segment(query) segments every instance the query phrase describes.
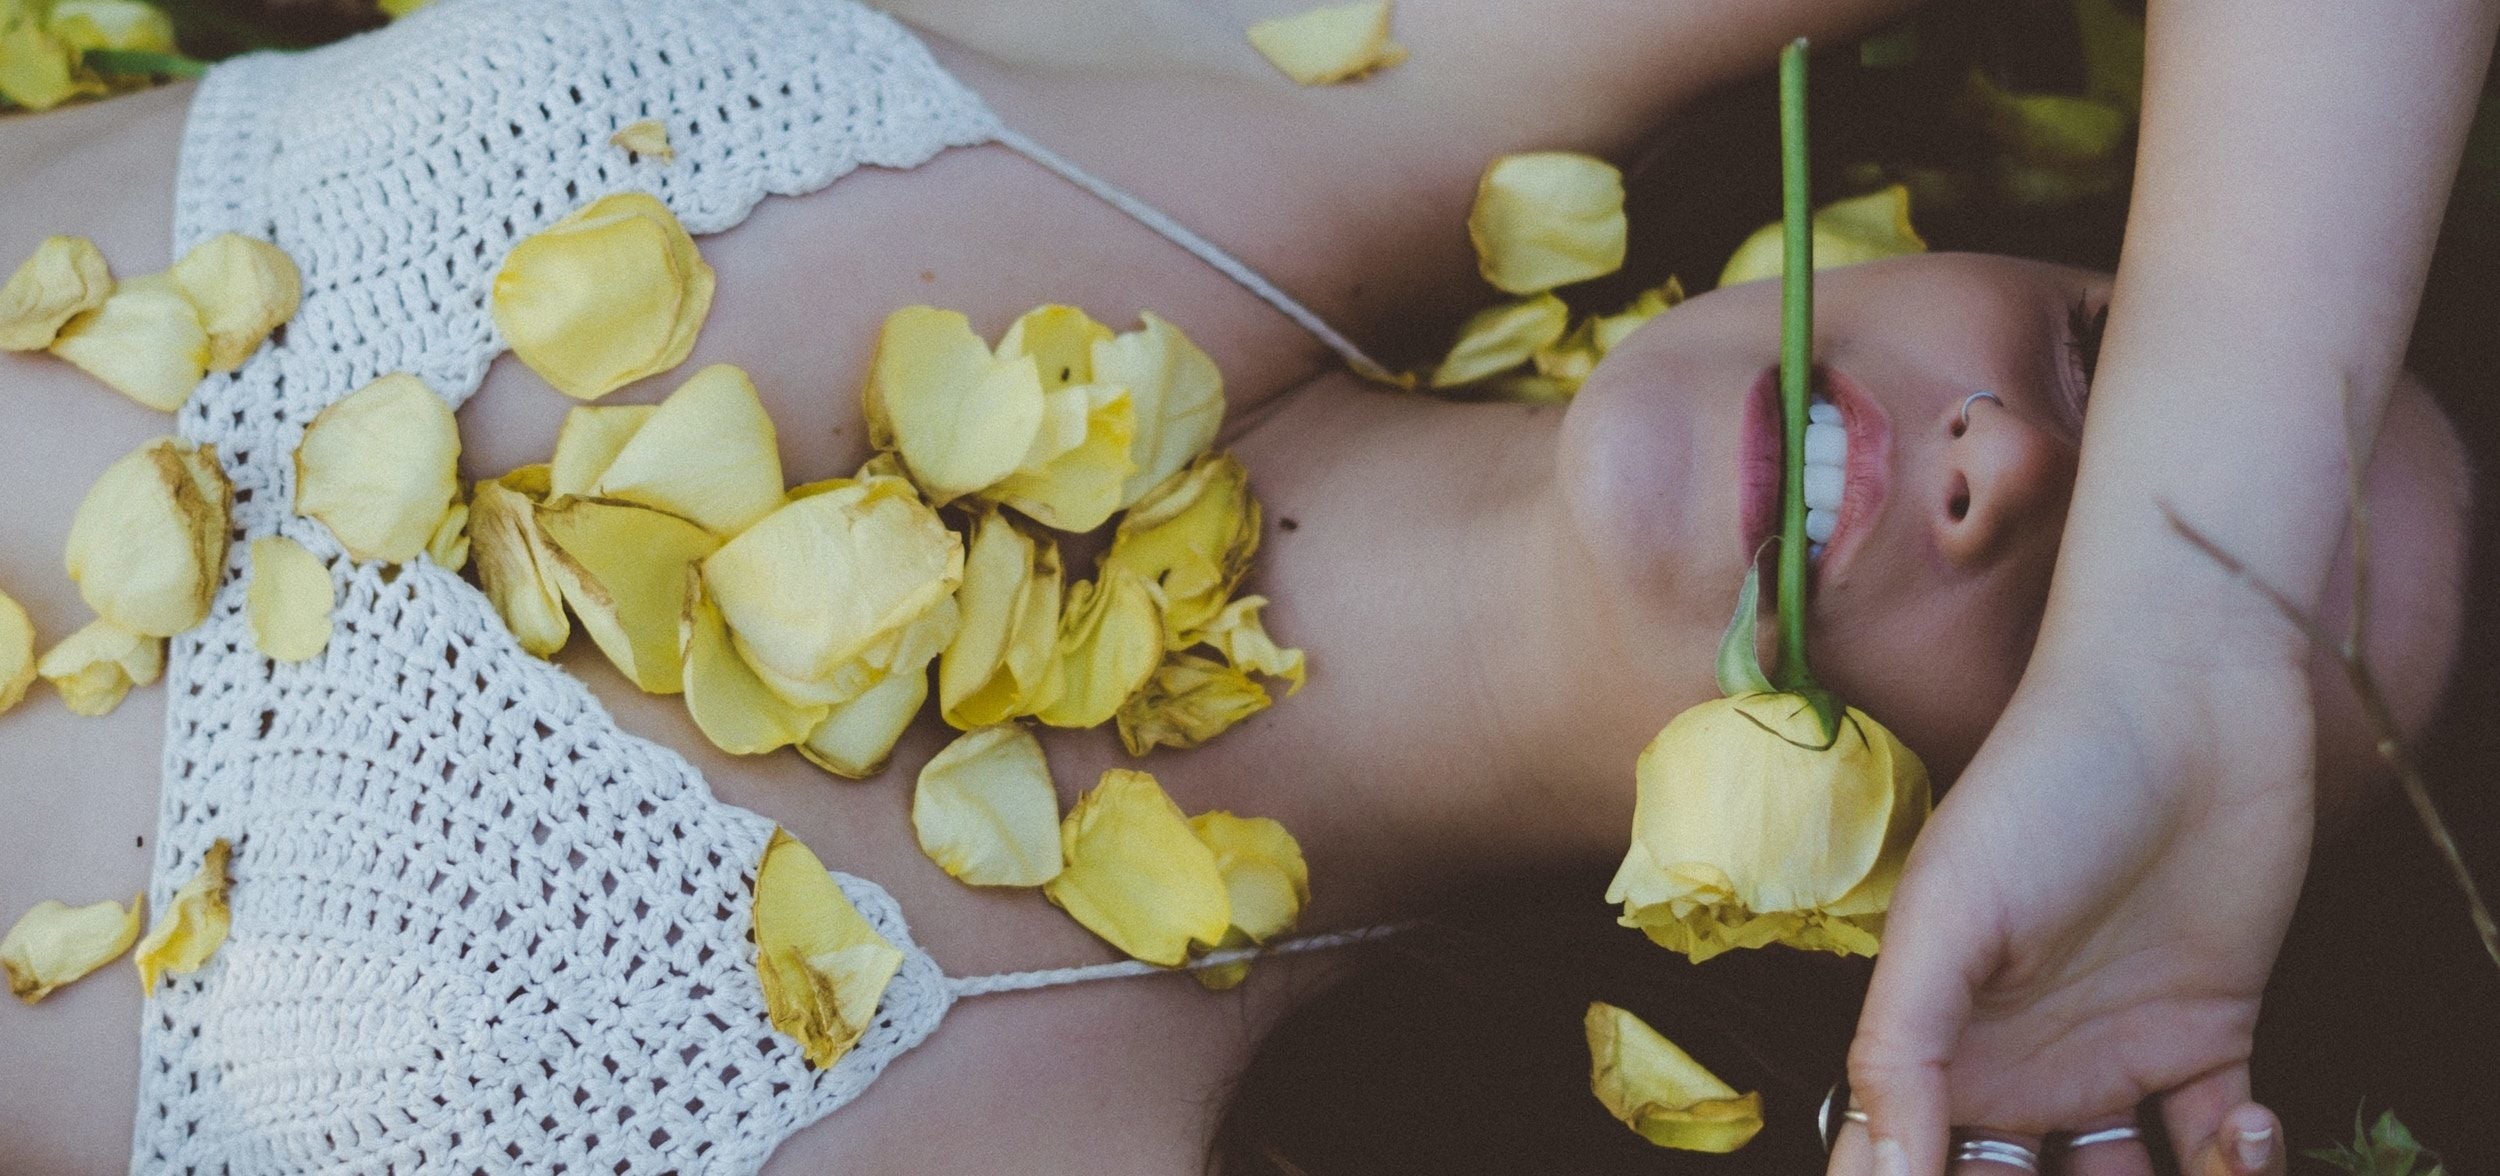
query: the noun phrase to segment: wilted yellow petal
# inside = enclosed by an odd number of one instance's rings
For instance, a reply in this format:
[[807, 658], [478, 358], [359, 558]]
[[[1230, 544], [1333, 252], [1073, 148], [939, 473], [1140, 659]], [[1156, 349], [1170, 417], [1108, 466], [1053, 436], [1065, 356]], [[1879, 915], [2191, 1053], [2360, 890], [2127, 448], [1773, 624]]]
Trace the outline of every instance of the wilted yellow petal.
[[685, 359], [711, 306], [716, 276], [674, 214], [654, 196], [628, 190], [598, 199], [515, 245], [493, 281], [492, 318], [517, 357], [562, 392], [579, 400], [594, 400], [630, 382], [672, 368]]
[[1568, 325], [1568, 307], [1560, 298], [1548, 293], [1478, 311], [1462, 325], [1458, 339], [1430, 377], [1431, 386], [1442, 389], [1471, 383], [1524, 364], [1544, 348], [1561, 339]]
[[[1910, 195], [1907, 186], [1895, 184], [1870, 194], [1828, 204], [1811, 217], [1814, 269], [1820, 270], [1926, 251], [1927, 245], [1910, 224]], [[1781, 225], [1775, 221], [1754, 232], [1733, 254], [1718, 280], [1721, 287], [1780, 275], [1784, 265]]]
[[168, 437], [149, 442], [114, 462], [98, 477], [74, 515], [66, 546], [66, 570], [91, 608], [123, 629], [150, 636], [169, 636], [188, 630], [206, 616], [225, 562], [232, 491], [211, 448]]
[[20, 702], [36, 676], [35, 633], [30, 619], [21, 605], [4, 592], [0, 592], [0, 712], [5, 712]]
[[1168, 646], [1181, 649], [1197, 642], [1199, 632], [1216, 616], [1246, 572], [1260, 540], [1261, 510], [1248, 490], [1246, 469], [1228, 454], [1207, 455], [1136, 504], [1120, 522], [1103, 566], [1123, 566], [1160, 588]]
[[772, 1025], [800, 1042], [807, 1061], [820, 1068], [833, 1065], [872, 1023], [883, 992], [904, 958], [852, 905], [817, 857], [796, 839], [776, 827], [757, 870], [752, 917], [760, 982]]
[[[691, 520], [722, 537], [733, 535], [783, 504], [782, 475], [774, 428], [744, 370], [718, 363], [695, 374], [625, 437], [590, 485], [591, 495], [654, 507]], [[559, 461], [565, 454], [560, 436]]]
[[152, 683], [163, 671], [164, 639], [131, 632], [101, 618], [76, 631], [46, 652], [36, 664], [37, 674], [52, 683], [72, 713], [92, 717], [107, 714], [117, 707], [131, 687]]
[[1263, 596], [1249, 596], [1230, 602], [1209, 625], [1202, 639], [1219, 650], [1234, 668], [1287, 679], [1289, 697], [1304, 686], [1306, 672], [1305, 656], [1302, 650], [1280, 648], [1265, 631], [1259, 613], [1269, 603]]
[[1356, 3], [1311, 9], [1295, 15], [1256, 23], [1246, 30], [1250, 43], [1281, 72], [1302, 85], [1322, 85], [1345, 81], [1404, 61], [1406, 48], [1389, 40], [1391, 11], [1389, 0], [1365, 0]]
[[69, 319], [49, 346], [50, 351], [139, 403], [167, 413], [179, 409], [206, 374], [211, 354], [209, 337], [193, 304], [168, 276], [157, 274], [122, 281], [100, 307]]
[[690, 564], [685, 570], [686, 606], [680, 628], [683, 656], [683, 686], [689, 712], [709, 741], [726, 752], [744, 755], [761, 754], [800, 742], [826, 715], [827, 707], [793, 705], [769, 689], [733, 647], [720, 612], [703, 588], [700, 576]]
[[1076, 307], [1053, 304], [1039, 307], [1019, 317], [1002, 338], [995, 352], [1000, 359], [1031, 356], [1046, 393], [1093, 382], [1094, 348], [1115, 338], [1114, 333]]
[[1592, 341], [1599, 357], [1610, 351], [1634, 330], [1655, 316], [1685, 301], [1686, 295], [1678, 278], [1671, 276], [1663, 285], [1640, 293], [1623, 311], [1591, 320]]
[[1592, 1060], [1592, 1092], [1610, 1113], [1658, 1146], [1709, 1153], [1731, 1153], [1746, 1144], [1763, 1127], [1759, 1092], [1739, 1094], [1635, 1015], [1604, 1002], [1592, 1002], [1583, 1021]]
[[1623, 210], [1624, 192], [1620, 171], [1605, 161], [1580, 153], [1548, 151], [1506, 155], [1493, 161], [1482, 176], [1467, 226], [1477, 252], [1480, 273], [1496, 287], [1514, 295], [1529, 295], [1612, 272], [1622, 265], [1628, 241], [1628, 222]]
[[831, 706], [826, 718], [809, 732], [799, 747], [800, 755], [830, 773], [849, 779], [865, 779], [882, 770], [900, 738], [926, 701], [929, 684], [924, 670], [888, 673], [847, 701]]
[[1231, 928], [1253, 943], [1262, 943], [1293, 928], [1310, 896], [1308, 868], [1298, 843], [1281, 823], [1269, 818], [1240, 816], [1224, 811], [1213, 811], [1190, 818], [1190, 828], [1213, 853], [1229, 895]]
[[1105, 772], [1098, 786], [1079, 800], [1060, 825], [1063, 868], [1043, 889], [1046, 896], [1094, 933], [1132, 957], [1169, 967], [1182, 963], [1192, 942], [1213, 945], [1222, 939], [1231, 919], [1230, 900], [1215, 853], [1193, 832], [1185, 816], [1150, 774], [1113, 768]]
[[12, 21], [0, 21], [0, 96], [32, 111], [48, 110], [76, 94], [98, 92], [101, 88], [82, 85], [74, 72], [79, 58], [77, 51], [50, 34], [29, 12]]
[[1045, 395], [1037, 365], [1029, 355], [995, 357], [960, 313], [923, 306], [906, 306], [888, 316], [880, 335], [864, 400], [874, 443], [898, 450], [914, 481], [939, 505], [988, 487], [1014, 472], [1023, 462], [1044, 419]]
[[1130, 455], [1136, 419], [1127, 389], [1103, 384], [1074, 385], [1046, 394], [1044, 423], [1036, 436], [1075, 440], [1039, 465], [1022, 467], [983, 492], [983, 496], [1014, 508], [1043, 525], [1078, 534], [1100, 527], [1119, 506], [1123, 486], [1134, 468]]
[[648, 157], [663, 163], [673, 163], [675, 155], [665, 124], [656, 119], [646, 119], [631, 123], [619, 129], [610, 139], [611, 144], [638, 155]]
[[1804, 701], [1794, 694], [1757, 694], [1706, 702], [1679, 714], [1640, 756], [1633, 842], [1608, 891], [1607, 901], [1625, 903], [1622, 922], [1699, 961], [1733, 948], [1779, 943], [1802, 949], [1872, 955], [1895, 880], [1931, 804], [1928, 777], [1918, 758], [1861, 710], [1846, 709], [1837, 741], [1823, 749], [1819, 722]]
[[323, 409], [306, 429], [295, 453], [297, 513], [322, 522], [354, 559], [404, 564], [425, 550], [458, 495], [457, 458], [461, 450], [456, 421], [448, 405], [415, 376], [397, 372], [380, 378]]
[[683, 688], [679, 647], [687, 568], [717, 550], [720, 540], [690, 521], [648, 508], [589, 499], [571, 499], [537, 508], [536, 519], [556, 559], [545, 569], [587, 632], [619, 672], [648, 693], [673, 694]]
[[1095, 382], [1129, 388], [1135, 423], [1130, 455], [1135, 468], [1121, 488], [1119, 504], [1123, 509], [1136, 503], [1213, 445], [1221, 427], [1225, 405], [1221, 374], [1213, 360], [1173, 324], [1151, 313], [1142, 313], [1140, 329], [1092, 345], [1092, 365]]
[[140, 0], [53, 0], [46, 28], [75, 51], [106, 50], [172, 53], [177, 51], [173, 23], [163, 10]]
[[292, 318], [300, 301], [301, 277], [293, 261], [273, 244], [231, 232], [217, 235], [193, 248], [171, 268], [170, 275], [196, 308], [209, 340], [209, 371], [231, 371], [241, 366], [277, 326]]
[[264, 655], [280, 662], [302, 661], [319, 655], [330, 641], [335, 594], [329, 567], [291, 538], [273, 535], [254, 540], [249, 550], [251, 567], [247, 591], [247, 610], [256, 645]]
[[455, 499], [428, 539], [424, 550], [428, 558], [443, 569], [456, 573], [464, 567], [470, 555], [471, 545], [467, 530], [471, 511], [469, 504]]
[[764, 679], [793, 702], [845, 702], [875, 680], [841, 682], [834, 676], [881, 641], [896, 637], [949, 597], [962, 578], [963, 545], [905, 480], [873, 477], [791, 501], [732, 539], [704, 562], [703, 574], [742, 652]]
[[104, 259], [89, 239], [73, 236], [54, 236], [46, 238], [0, 289], [0, 349], [24, 351], [48, 348], [69, 318], [103, 306], [115, 287]]
[[534, 484], [542, 497], [546, 489], [546, 466], [532, 466], [474, 486], [470, 508], [470, 533], [481, 586], [523, 650], [544, 658], [564, 646], [571, 630], [552, 571], [556, 557], [539, 527], [531, 495], [515, 486]]
[[0, 940], [0, 969], [5, 969], [11, 993], [31, 1006], [58, 988], [86, 976], [129, 949], [140, 933], [144, 896], [135, 896], [128, 908], [108, 900], [74, 908], [55, 900], [45, 900], [26, 911]]
[[548, 499], [587, 495], [615, 458], [657, 411], [656, 405], [588, 405], [569, 410], [563, 422], [549, 468]]
[[971, 730], [1031, 712], [1048, 700], [1040, 696], [1055, 655], [1064, 574], [1056, 544], [1029, 538], [1004, 517], [992, 511], [976, 520], [957, 600], [963, 613], [957, 638], [946, 649], [939, 665], [939, 693], [942, 718], [961, 729]]
[[975, 886], [1037, 886], [1049, 881], [1061, 871], [1060, 813], [1042, 747], [1029, 730], [1010, 724], [973, 730], [957, 738], [920, 770], [911, 817], [922, 850], [952, 877]]
[[219, 949], [229, 932], [230, 918], [228, 903], [230, 843], [218, 837], [206, 851], [198, 871], [180, 887], [134, 953], [134, 962], [140, 972], [143, 993], [152, 994], [160, 974], [194, 972]]
[[1071, 728], [1093, 727], [1113, 719], [1121, 705], [1146, 682], [1163, 656], [1165, 637], [1163, 619], [1149, 583], [1126, 567], [1105, 562], [1098, 580], [1077, 583], [1067, 592], [1055, 660], [1042, 691], [1050, 700], [1034, 713], [1044, 724]]
[[1238, 669], [1189, 653], [1169, 653], [1144, 686], [1121, 706], [1116, 716], [1120, 737], [1131, 756], [1143, 756], [1158, 745], [1182, 749], [1195, 747], [1271, 704], [1267, 692]]

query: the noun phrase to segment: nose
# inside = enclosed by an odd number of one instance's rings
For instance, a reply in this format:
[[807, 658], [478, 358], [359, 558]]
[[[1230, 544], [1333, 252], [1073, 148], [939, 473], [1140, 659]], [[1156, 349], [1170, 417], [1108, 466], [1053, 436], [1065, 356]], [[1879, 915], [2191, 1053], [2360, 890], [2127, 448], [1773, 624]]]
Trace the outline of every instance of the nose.
[[2076, 454], [2065, 439], [1991, 398], [1950, 405], [1935, 428], [1942, 437], [1942, 492], [1937, 498], [1933, 523], [1937, 548], [1956, 567], [1971, 567], [2000, 557], [2007, 548], [2031, 537], [2043, 537], [2052, 545], [2062, 524], [2075, 467]]

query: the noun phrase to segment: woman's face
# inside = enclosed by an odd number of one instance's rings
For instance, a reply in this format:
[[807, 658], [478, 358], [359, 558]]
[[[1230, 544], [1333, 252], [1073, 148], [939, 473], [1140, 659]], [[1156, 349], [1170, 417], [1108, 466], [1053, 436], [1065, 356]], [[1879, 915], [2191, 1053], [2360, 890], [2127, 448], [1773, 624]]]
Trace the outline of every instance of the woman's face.
[[[1959, 771], [2010, 697], [2037, 634], [2074, 476], [2096, 317], [2108, 298], [2109, 279], [2086, 271], [1995, 256], [1937, 253], [1824, 271], [1815, 280], [1815, 391], [1840, 409], [1847, 456], [1834, 462], [1829, 436], [1808, 452], [1841, 486], [1835, 529], [1810, 569], [1809, 652], [1818, 678], [1889, 726], [1941, 772]], [[1779, 282], [1763, 281], [1716, 291], [1659, 316], [1615, 348], [1586, 382], [1565, 418], [1560, 467], [1575, 518], [1633, 618], [1689, 629], [1694, 617], [1725, 618], [1751, 556], [1777, 528]]]

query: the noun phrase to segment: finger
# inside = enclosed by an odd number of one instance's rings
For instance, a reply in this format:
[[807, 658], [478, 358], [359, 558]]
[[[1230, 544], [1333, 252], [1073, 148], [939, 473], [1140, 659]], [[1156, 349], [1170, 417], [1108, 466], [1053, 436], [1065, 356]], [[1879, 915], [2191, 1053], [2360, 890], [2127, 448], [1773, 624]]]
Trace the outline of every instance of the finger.
[[1827, 1176], [1876, 1176], [1870, 1139], [1864, 1126], [1854, 1121], [1844, 1123], [1833, 1146], [1827, 1169]]
[[2191, 1176], [2204, 1176], [2199, 1160], [2223, 1128], [2226, 1115], [2249, 1102], [2249, 1072], [2245, 1063], [2222, 1067], [2173, 1090], [2162, 1098], [2162, 1117], [2181, 1170]]
[[1971, 995], [1993, 966], [1991, 949], [1981, 948], [1958, 926], [1949, 906], [1939, 903], [1932, 918], [1919, 892], [1953, 894], [1950, 881], [1931, 875], [1906, 882], [1898, 892], [1848, 1061], [1850, 1087], [1868, 1115], [1874, 1176], [1932, 1176], [1945, 1171], [1950, 1119], [1945, 1063], [1969, 1016]]
[[[2070, 1142], [2058, 1148], [2051, 1158], [2051, 1167], [2056, 1176], [2151, 1176], [2155, 1172], [2150, 1151], [2140, 1135], [2132, 1134], [2136, 1123], [2130, 1115], [2100, 1120], [2077, 1128]], [[2095, 1138], [2115, 1129], [2122, 1129], [2129, 1133], [2120, 1138]]]
[[[2042, 1136], [1983, 1130], [1967, 1130], [1954, 1134], [1948, 1176], [2010, 1176], [2041, 1172]], [[2021, 1154], [2011, 1154], [1999, 1145], [2019, 1147]]]
[[2190, 1176], [2282, 1176], [2288, 1165], [2287, 1149], [2282, 1145], [2282, 1131], [2276, 1117], [2259, 1104], [2245, 1103], [2225, 1115], [2215, 1136], [2204, 1144], [2184, 1171]]

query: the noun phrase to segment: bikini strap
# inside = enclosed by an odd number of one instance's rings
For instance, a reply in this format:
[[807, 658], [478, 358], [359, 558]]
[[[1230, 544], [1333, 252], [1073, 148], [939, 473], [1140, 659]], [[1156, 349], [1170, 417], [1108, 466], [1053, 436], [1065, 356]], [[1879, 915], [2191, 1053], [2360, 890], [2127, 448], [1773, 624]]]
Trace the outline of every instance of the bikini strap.
[[996, 133], [996, 141], [1082, 188], [1197, 257], [1292, 319], [1339, 356], [1357, 373], [1370, 379], [1396, 385], [1406, 380], [1369, 357], [1359, 347], [1309, 309], [1237, 259], [1164, 214], [1020, 133], [1001, 126]]
[[1383, 938], [1413, 926], [1409, 924], [1385, 924], [1343, 932], [1294, 937], [1259, 946], [1214, 951], [1174, 968], [1133, 960], [1086, 966], [947, 978], [946, 983], [950, 996], [957, 998], [995, 993], [1058, 987], [1094, 981], [1202, 969], [1272, 956], [1343, 947]]

